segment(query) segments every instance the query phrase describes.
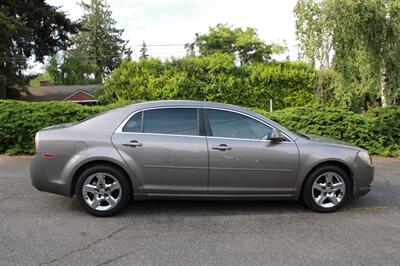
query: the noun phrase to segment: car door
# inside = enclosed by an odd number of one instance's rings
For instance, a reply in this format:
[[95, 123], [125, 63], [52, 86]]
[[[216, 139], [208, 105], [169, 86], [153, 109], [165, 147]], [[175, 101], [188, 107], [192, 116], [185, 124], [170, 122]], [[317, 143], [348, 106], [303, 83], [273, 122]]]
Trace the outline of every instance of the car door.
[[170, 108], [165, 107], [148, 110], [143, 110], [132, 115], [113, 135], [112, 140], [114, 144], [127, 164], [131, 167], [146, 193], [202, 193], [207, 192], [208, 178], [208, 155], [206, 139], [204, 135], [200, 136], [200, 127], [199, 110], [195, 108], [178, 107]]
[[297, 145], [288, 138], [283, 141], [275, 143], [262, 138], [271, 133], [273, 128], [266, 123], [242, 113], [226, 110], [205, 108], [204, 113], [207, 130], [207, 137], [209, 153], [209, 190], [211, 193], [238, 194], [275, 194], [284, 195], [293, 193], [295, 190], [295, 186], [299, 157]]

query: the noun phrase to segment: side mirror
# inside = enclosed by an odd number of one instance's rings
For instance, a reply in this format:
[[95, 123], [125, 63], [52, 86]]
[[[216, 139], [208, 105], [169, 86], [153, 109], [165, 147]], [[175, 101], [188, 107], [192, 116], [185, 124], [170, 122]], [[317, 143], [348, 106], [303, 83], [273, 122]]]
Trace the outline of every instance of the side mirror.
[[279, 142], [283, 140], [284, 139], [282, 135], [280, 130], [276, 129], [273, 129], [271, 133], [271, 137], [270, 138], [271, 142]]

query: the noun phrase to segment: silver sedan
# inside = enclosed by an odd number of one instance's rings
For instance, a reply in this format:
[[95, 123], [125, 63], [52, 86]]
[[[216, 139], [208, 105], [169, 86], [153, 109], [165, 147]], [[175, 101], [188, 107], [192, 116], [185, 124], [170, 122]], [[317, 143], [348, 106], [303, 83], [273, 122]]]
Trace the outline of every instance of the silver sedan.
[[31, 163], [31, 177], [33, 186], [39, 190], [69, 196], [75, 195], [85, 210], [96, 216], [111, 216], [125, 208], [132, 197], [136, 200], [154, 198], [211, 199], [302, 199], [309, 208], [318, 212], [331, 212], [341, 208], [348, 198], [365, 195], [370, 189], [374, 171], [370, 156], [366, 150], [339, 141], [294, 133], [271, 120], [256, 113], [231, 105], [206, 102], [184, 101], [157, 101], [139, 103], [106, 112], [81, 122], [54, 126], [40, 130], [36, 135], [36, 153]]

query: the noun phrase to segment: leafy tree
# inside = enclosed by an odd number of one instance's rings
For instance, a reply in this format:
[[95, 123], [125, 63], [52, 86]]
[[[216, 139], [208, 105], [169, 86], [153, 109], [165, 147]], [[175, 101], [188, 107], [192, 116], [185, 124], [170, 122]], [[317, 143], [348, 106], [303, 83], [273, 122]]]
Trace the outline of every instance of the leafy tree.
[[147, 54], [148, 50], [147, 46], [144, 40], [143, 41], [142, 46], [140, 50], [140, 59], [143, 60], [148, 59], [149, 55]]
[[328, 24], [328, 20], [325, 12], [323, 12], [325, 2], [310, 0], [299, 0], [294, 10], [296, 17], [296, 35], [299, 42], [300, 49], [302, 52], [300, 56], [304, 60], [310, 60], [313, 64], [318, 65], [322, 68], [330, 66], [330, 55], [332, 51], [332, 31]]
[[73, 85], [96, 84], [101, 83], [101, 80], [96, 79], [95, 74], [98, 70], [98, 68], [94, 61], [89, 57], [80, 51], [76, 49], [72, 49], [63, 52], [63, 54], [51, 57], [45, 68], [45, 73], [42, 75], [49, 78], [48, 79], [52, 85]]
[[91, 0], [88, 3], [83, 0], [80, 4], [83, 9], [84, 13], [79, 21], [82, 27], [82, 32], [74, 36], [73, 40], [77, 50], [81, 53], [87, 56], [94, 61], [98, 68], [95, 74], [95, 79], [99, 79], [111, 73], [112, 70], [119, 65], [124, 57], [130, 57], [131, 53], [130, 49], [127, 47], [128, 41], [123, 40], [122, 37], [123, 30], [116, 29], [116, 21], [112, 18], [112, 14], [105, 0]]
[[67, 85], [76, 85], [91, 84], [95, 84], [102, 83], [98, 76], [96, 79], [95, 73], [98, 73], [99, 69], [95, 61], [80, 51], [76, 49], [72, 49], [65, 52], [64, 60], [60, 67], [61, 74], [62, 78], [62, 84]]
[[328, 54], [333, 54], [332, 61], [333, 66], [339, 75], [337, 80], [338, 88], [337, 93], [341, 96], [349, 97], [347, 105], [360, 106], [369, 98], [374, 98], [379, 95], [383, 107], [396, 104], [400, 83], [399, 73], [400, 61], [400, 1], [396, 0], [299, 0], [295, 8], [297, 36], [301, 44], [302, 54], [312, 61], [317, 60], [326, 60]]
[[43, 0], [28, 1], [22, 0], [1, 0], [0, 5], [0, 79], [4, 81], [8, 97], [16, 97], [21, 89], [28, 84], [30, 78], [23, 73], [27, 66], [27, 58], [32, 57], [35, 61], [43, 62], [45, 56], [54, 54], [59, 50], [67, 48], [69, 44], [69, 34], [77, 32], [77, 24], [72, 23], [63, 12], [57, 10], [57, 8], [49, 5]]
[[235, 56], [240, 63], [242, 65], [254, 62], [265, 62], [270, 60], [274, 49], [274, 45], [269, 45], [267, 44], [259, 38], [255, 29], [249, 27], [245, 29], [231, 27], [225, 24], [219, 24], [215, 27], [210, 27], [208, 34], [202, 34], [196, 33], [195, 40], [191, 43], [186, 44], [188, 55], [195, 56], [197, 50], [201, 56], [207, 56], [216, 53], [226, 53]]
[[45, 67], [45, 72], [44, 76], [46, 76], [49, 78], [49, 82], [54, 85], [59, 85], [63, 84], [63, 77], [60, 68], [59, 57], [58, 59], [57, 55], [55, 55], [51, 57], [48, 63]]

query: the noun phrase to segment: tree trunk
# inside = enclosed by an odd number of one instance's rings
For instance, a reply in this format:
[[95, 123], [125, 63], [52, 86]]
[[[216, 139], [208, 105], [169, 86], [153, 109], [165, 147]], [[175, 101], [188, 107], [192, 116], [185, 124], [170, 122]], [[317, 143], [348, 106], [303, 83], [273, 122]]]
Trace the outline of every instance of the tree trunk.
[[5, 76], [1, 76], [0, 74], [0, 99], [5, 99], [7, 98], [6, 93], [6, 80]]
[[382, 107], [387, 107], [388, 105], [386, 96], [387, 84], [387, 72], [386, 65], [383, 70], [382, 77], [381, 75], [380, 89], [381, 101]]
[[397, 65], [393, 65], [392, 69], [391, 82], [392, 86], [391, 87], [391, 103], [392, 105], [396, 105], [397, 101], [398, 93], [399, 90], [398, 85], [399, 87], [398, 80], [398, 69]]
[[392, 93], [392, 104], [395, 105], [397, 104], [398, 90], [397, 88], [393, 88]]

